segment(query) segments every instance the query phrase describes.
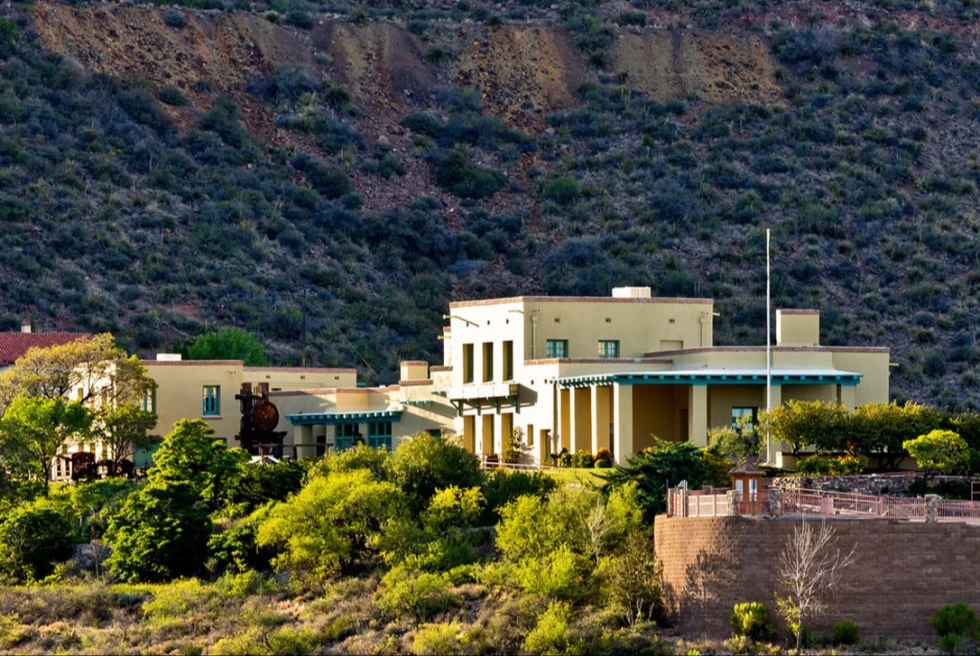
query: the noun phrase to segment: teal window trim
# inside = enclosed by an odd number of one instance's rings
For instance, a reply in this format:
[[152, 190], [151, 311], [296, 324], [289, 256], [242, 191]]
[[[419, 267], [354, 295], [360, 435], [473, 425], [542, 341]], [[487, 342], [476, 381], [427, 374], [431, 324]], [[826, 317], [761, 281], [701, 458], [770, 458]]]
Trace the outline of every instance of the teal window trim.
[[337, 423], [335, 429], [334, 449], [338, 451], [345, 451], [354, 447], [358, 442], [363, 440], [360, 432], [358, 423]]
[[568, 357], [568, 339], [546, 339], [545, 357], [549, 359], [559, 359]]
[[216, 385], [207, 385], [203, 387], [202, 398], [202, 416], [220, 416], [220, 386]]
[[598, 343], [598, 356], [601, 358], [620, 358], [620, 344], [619, 340], [600, 340]]
[[153, 414], [156, 414], [157, 400], [157, 391], [156, 387], [152, 387], [144, 396], [141, 406], [143, 411]]
[[368, 446], [375, 449], [383, 447], [390, 451], [392, 448], [392, 423], [388, 421], [370, 422], [368, 425]]

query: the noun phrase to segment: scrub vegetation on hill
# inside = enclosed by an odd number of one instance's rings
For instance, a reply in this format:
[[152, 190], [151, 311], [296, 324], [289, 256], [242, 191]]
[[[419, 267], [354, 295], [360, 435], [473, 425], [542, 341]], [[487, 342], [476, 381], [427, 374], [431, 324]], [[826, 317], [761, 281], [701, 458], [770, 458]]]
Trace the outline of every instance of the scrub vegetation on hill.
[[543, 473], [481, 472], [477, 458], [447, 439], [420, 433], [391, 453], [362, 446], [315, 461], [253, 464], [241, 449], [227, 449], [209, 438], [206, 423], [182, 420], [162, 442], [146, 481], [109, 480], [44, 488], [24, 481], [4, 479], [0, 528], [0, 648], [16, 652], [277, 654], [348, 653], [659, 653], [667, 649], [658, 634], [665, 625], [665, 609], [650, 528], [634, 481], [596, 488], [560, 484]]
[[[0, 328], [15, 328], [26, 307], [44, 327], [112, 331], [140, 351], [160, 350], [212, 327], [237, 326], [260, 334], [276, 364], [298, 362], [305, 306], [310, 364], [358, 366], [370, 382], [393, 380], [399, 359], [438, 358], [441, 317], [450, 299], [533, 293], [606, 295], [615, 284], [651, 285], [656, 295], [717, 298], [716, 341], [759, 344], [764, 337], [764, 227], [775, 230], [774, 303], [781, 307], [821, 307], [823, 343], [890, 346], [893, 350], [892, 390], [897, 397], [954, 407], [976, 407], [979, 397], [977, 329], [980, 250], [976, 145], [980, 59], [971, 3], [650, 2], [603, 4], [374, 3], [368, 8], [329, 3], [224, 3], [141, 10], [108, 6], [12, 5], [0, 24], [0, 215], [4, 228]], [[188, 43], [211, 30], [239, 38], [225, 48], [242, 68], [190, 74], [193, 67], [161, 71], [139, 55], [164, 38], [175, 62], [196, 62]], [[549, 73], [527, 68], [522, 43], [535, 28]], [[668, 51], [682, 53], [654, 80], [646, 63]], [[735, 41], [712, 31], [723, 26], [742, 31]], [[197, 13], [194, 6], [239, 13]]]

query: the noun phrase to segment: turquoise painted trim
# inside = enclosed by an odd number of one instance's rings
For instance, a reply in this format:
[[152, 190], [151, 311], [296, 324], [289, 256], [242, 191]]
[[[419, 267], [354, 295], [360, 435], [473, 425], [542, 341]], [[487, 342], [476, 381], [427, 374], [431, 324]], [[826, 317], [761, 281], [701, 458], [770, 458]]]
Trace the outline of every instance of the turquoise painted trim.
[[401, 411], [382, 411], [351, 413], [306, 413], [287, 415], [285, 419], [295, 426], [322, 424], [332, 425], [380, 419], [384, 419], [393, 423], [399, 423]]
[[[612, 374], [556, 378], [552, 382], [566, 388], [587, 387], [598, 385], [608, 385], [616, 383], [623, 385], [668, 385], [683, 384], [696, 386], [717, 385], [757, 385], [766, 383], [766, 376], [761, 374], [691, 374], [651, 373], [649, 374]], [[857, 386], [860, 382], [861, 374], [849, 375], [824, 375], [799, 374], [795, 375], [772, 375], [772, 386], [816, 384], [830, 384], [846, 386]]]

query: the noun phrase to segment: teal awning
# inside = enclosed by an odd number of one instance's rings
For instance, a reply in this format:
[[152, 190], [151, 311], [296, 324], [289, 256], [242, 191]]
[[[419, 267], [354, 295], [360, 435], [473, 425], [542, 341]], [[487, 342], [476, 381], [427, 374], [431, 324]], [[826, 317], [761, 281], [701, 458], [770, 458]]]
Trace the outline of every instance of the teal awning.
[[[765, 385], [767, 378], [765, 370], [708, 370], [615, 373], [554, 378], [552, 382], [564, 388], [571, 388], [609, 385], [616, 383], [623, 385], [753, 385]], [[859, 385], [862, 374], [835, 370], [783, 370], [773, 370], [771, 381], [773, 386], [801, 384], [829, 384], [851, 386]]]
[[301, 413], [286, 415], [286, 419], [294, 426], [317, 425], [323, 424], [331, 425], [382, 420], [396, 423], [400, 421], [401, 410], [385, 410], [381, 411], [318, 413]]

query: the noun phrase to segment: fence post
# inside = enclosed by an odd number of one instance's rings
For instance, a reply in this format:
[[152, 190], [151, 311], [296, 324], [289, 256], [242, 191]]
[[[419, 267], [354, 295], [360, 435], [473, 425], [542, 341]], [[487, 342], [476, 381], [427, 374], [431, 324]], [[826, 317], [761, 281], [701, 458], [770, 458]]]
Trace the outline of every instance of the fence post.
[[738, 496], [736, 491], [732, 490], [725, 493], [728, 506], [727, 511], [727, 517], [739, 516], [740, 512], [738, 504]]
[[782, 513], [782, 489], [775, 487], [771, 487], [769, 493], [769, 513], [771, 517], [778, 518]]
[[682, 487], [678, 488], [678, 492], [680, 511], [679, 516], [685, 518], [689, 516], [688, 499], [688, 495], [686, 487]]
[[925, 495], [925, 502], [926, 506], [925, 515], [925, 521], [928, 523], [933, 523], [937, 522], [937, 513], [939, 496], [934, 494]]

